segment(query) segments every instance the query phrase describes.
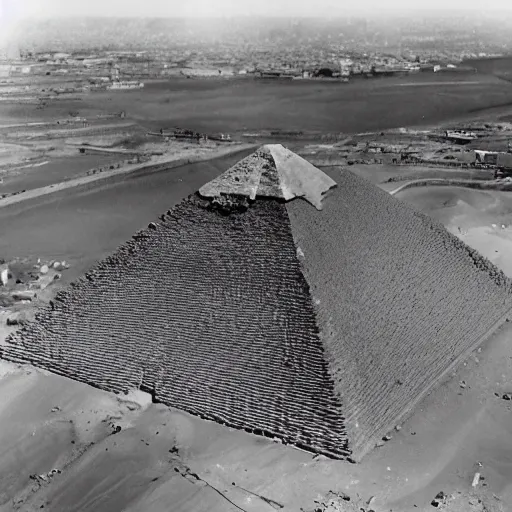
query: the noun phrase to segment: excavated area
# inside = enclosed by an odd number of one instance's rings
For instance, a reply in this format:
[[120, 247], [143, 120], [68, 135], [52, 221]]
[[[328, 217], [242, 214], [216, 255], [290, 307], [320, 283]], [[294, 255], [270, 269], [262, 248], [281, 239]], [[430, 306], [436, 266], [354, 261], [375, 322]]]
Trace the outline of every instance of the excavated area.
[[8, 338], [6, 345], [0, 347], [0, 357], [15, 362], [26, 362], [103, 389], [121, 393], [137, 387], [151, 393], [154, 400], [205, 418], [261, 435], [267, 435], [308, 450], [338, 458], [350, 457], [340, 400], [334, 391], [334, 383], [329, 374], [307, 283], [301, 271], [285, 205], [274, 200], [263, 199], [228, 212], [194, 194], [164, 215], [158, 224], [151, 224], [65, 291], [59, 293], [49, 307], [38, 314], [36, 322]]
[[415, 211], [365, 180], [347, 171], [335, 175], [338, 186], [324, 199], [322, 213], [299, 200], [286, 204], [296, 245], [303, 255], [302, 268], [314, 298], [321, 338], [326, 351], [337, 394], [342, 401], [348, 435], [354, 459], [358, 460], [375, 445], [376, 441], [396, 425], [443, 376], [456, 363], [469, 351], [485, 340], [504, 321], [512, 306], [511, 283], [501, 271], [430, 218]]

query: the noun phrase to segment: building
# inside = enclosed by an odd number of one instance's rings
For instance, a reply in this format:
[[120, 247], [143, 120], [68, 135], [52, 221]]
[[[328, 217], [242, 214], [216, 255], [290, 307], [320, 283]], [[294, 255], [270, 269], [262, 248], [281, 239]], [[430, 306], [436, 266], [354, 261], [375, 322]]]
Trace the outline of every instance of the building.
[[107, 89], [112, 90], [121, 90], [140, 89], [144, 87], [144, 83], [136, 81], [117, 81], [119, 82], [114, 82], [108, 85], [107, 84]]
[[118, 65], [115, 65], [111, 66], [110, 74], [110, 78], [112, 82], [119, 82], [120, 78], [120, 72], [119, 67]]
[[53, 59], [56, 61], [65, 61], [71, 57], [72, 55], [68, 53], [58, 52], [53, 55]]
[[11, 74], [11, 69], [13, 67], [9, 64], [0, 64], [0, 77], [5, 78], [5, 77], [9, 77]]
[[354, 63], [352, 59], [348, 58], [343, 58], [339, 60], [340, 71], [340, 75], [343, 77], [349, 77], [352, 72]]
[[19, 48], [18, 44], [14, 42], [12, 42], [8, 44], [6, 54], [7, 60], [12, 61], [20, 61], [21, 57], [20, 49]]
[[506, 153], [500, 152], [497, 157], [497, 166], [502, 169], [507, 170], [512, 170], [512, 154], [510, 153]]
[[31, 74], [32, 70], [32, 67], [30, 66], [15, 64], [14, 64], [10, 66], [10, 75], [26, 75]]
[[450, 141], [454, 142], [458, 144], [466, 144], [471, 142], [477, 139], [477, 135], [473, 132], [469, 132], [464, 130], [446, 130], [445, 133], [445, 138]]
[[478, 164], [493, 165], [497, 165], [498, 157], [499, 152], [489, 151], [479, 150], [475, 150], [476, 162]]
[[476, 163], [476, 156], [475, 151], [461, 151], [460, 155], [458, 157], [460, 161], [466, 164], [472, 165]]

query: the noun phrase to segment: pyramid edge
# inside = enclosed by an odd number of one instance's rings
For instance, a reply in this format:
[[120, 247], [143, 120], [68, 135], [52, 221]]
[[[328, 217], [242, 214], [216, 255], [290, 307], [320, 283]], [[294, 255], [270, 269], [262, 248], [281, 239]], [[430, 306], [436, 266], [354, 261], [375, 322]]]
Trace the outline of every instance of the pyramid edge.
[[508, 321], [508, 317], [512, 316], [512, 306], [494, 325], [471, 346], [464, 351], [456, 358], [451, 363], [442, 373], [419, 393], [416, 397], [411, 400], [411, 404], [407, 407], [398, 415], [396, 419], [388, 424], [386, 429], [382, 428], [381, 431], [372, 436], [368, 442], [352, 445], [352, 456], [355, 461], [359, 462], [375, 448], [379, 439], [393, 430], [398, 425], [404, 422], [415, 414], [417, 408], [426, 397], [440, 386], [450, 372], [467, 359], [472, 352], [492, 338], [502, 325]]

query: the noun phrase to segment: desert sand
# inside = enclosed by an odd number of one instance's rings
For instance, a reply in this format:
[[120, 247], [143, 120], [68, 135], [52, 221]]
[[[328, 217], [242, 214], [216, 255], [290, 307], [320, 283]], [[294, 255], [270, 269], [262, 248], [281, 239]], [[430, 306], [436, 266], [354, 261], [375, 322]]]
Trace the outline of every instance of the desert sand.
[[[366, 503], [373, 496], [372, 507], [376, 512], [432, 511], [431, 501], [439, 491], [475, 493], [488, 505], [487, 511], [505, 511], [512, 500], [512, 452], [509, 448], [511, 403], [496, 396], [512, 389], [512, 330], [507, 327], [457, 369], [451, 379], [427, 398], [413, 416], [392, 433], [392, 438], [357, 465], [325, 459], [239, 431], [234, 431], [155, 404], [141, 410], [131, 403], [120, 403], [117, 397], [64, 378], [45, 374], [32, 368], [17, 369], [2, 363], [3, 375], [0, 380], [2, 417], [9, 419], [0, 434], [2, 450], [0, 474], [12, 476], [0, 480], [4, 502], [0, 510], [37, 510], [42, 505], [53, 511], [81, 511], [144, 510], [157, 512], [169, 508], [180, 511], [238, 510], [209, 487], [191, 482], [178, 475], [174, 468], [184, 464], [244, 510], [271, 511], [269, 505], [239, 487], [283, 504], [283, 510], [314, 510], [314, 500], [331, 490], [345, 493]], [[53, 469], [61, 469], [62, 473], [53, 475], [49, 483], [30, 480], [30, 474], [45, 474]], [[476, 489], [470, 488], [475, 472], [480, 472], [484, 478]], [[92, 441], [96, 442], [81, 456], [76, 455]], [[121, 432], [111, 435], [117, 425], [122, 427]], [[465, 510], [472, 510], [467, 499]]]
[[512, 260], [511, 256], [512, 242], [512, 197], [509, 192], [474, 190], [457, 187], [424, 187], [404, 190], [398, 193], [397, 197], [413, 205], [417, 208], [443, 223], [449, 230], [467, 244], [474, 248], [504, 271], [507, 276], [512, 276]]

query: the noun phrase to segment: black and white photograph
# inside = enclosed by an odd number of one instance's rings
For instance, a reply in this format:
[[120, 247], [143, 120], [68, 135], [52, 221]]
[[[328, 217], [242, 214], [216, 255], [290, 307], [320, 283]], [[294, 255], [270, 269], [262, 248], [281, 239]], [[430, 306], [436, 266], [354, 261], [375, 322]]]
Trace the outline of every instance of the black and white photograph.
[[500, 0], [195, 0], [0, 0], [0, 512], [512, 512], [512, 5]]

